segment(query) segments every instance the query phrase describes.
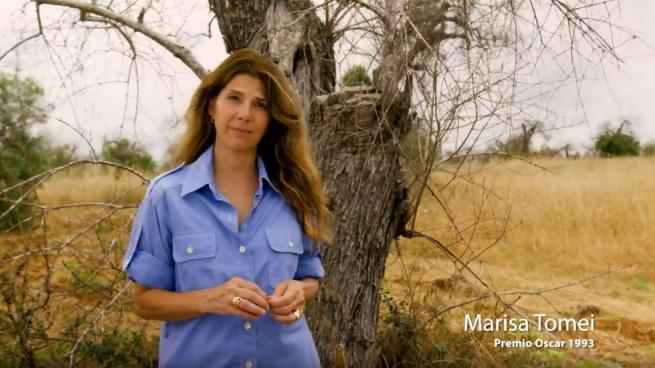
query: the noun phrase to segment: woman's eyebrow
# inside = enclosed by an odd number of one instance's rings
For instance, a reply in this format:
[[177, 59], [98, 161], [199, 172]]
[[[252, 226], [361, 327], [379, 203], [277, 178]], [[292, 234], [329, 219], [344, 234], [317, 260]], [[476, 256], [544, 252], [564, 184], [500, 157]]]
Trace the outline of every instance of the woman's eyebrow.
[[[243, 94], [241, 91], [233, 89], [228, 89], [228, 93], [232, 93], [240, 95], [244, 95]], [[264, 102], [267, 102], [267, 99], [262, 97], [255, 97], [256, 100]]]

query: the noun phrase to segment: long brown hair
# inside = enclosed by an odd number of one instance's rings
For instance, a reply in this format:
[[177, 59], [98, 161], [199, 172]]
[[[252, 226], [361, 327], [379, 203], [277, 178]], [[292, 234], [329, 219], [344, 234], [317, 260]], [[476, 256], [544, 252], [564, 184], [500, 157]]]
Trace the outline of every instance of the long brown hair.
[[271, 60], [256, 51], [248, 49], [241, 49], [234, 52], [214, 70], [203, 77], [192, 98], [186, 114], [187, 129], [177, 150], [176, 159], [178, 163], [189, 164], [195, 161], [215, 140], [216, 132], [208, 113], [210, 101], [217, 96], [233, 77], [240, 74], [246, 74], [260, 79], [265, 84], [271, 119], [266, 132], [258, 144], [258, 154], [262, 157], [270, 178], [283, 195], [295, 214], [304, 231], [314, 243], [331, 240], [331, 216], [318, 171], [311, 157], [311, 152], [300, 108], [283, 74]]

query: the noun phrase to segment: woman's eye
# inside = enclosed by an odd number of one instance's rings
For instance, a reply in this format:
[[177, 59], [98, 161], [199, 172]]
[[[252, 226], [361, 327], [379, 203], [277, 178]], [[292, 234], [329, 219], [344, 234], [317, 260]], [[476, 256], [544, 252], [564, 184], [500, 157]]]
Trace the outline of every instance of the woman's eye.
[[238, 96], [233, 95], [229, 95], [227, 98], [231, 100], [237, 101], [239, 100]]
[[267, 104], [265, 103], [257, 103], [256, 105], [258, 108], [265, 109], [267, 108]]

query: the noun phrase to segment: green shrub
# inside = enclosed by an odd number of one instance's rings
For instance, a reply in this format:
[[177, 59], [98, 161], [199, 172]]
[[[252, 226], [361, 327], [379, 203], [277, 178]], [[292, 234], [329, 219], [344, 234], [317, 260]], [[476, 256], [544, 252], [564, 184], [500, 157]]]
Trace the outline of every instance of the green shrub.
[[372, 81], [367, 72], [365, 67], [361, 65], [356, 65], [345, 72], [340, 83], [344, 86], [372, 86]]
[[471, 365], [461, 365], [462, 362], [475, 362], [477, 351], [470, 333], [452, 332], [446, 319], [439, 318], [433, 319], [426, 315], [416, 308], [412, 308], [407, 301], [394, 299], [387, 293], [383, 291], [381, 301], [386, 310], [379, 318], [377, 340], [381, 350], [378, 365], [380, 367], [450, 367], [473, 366]]
[[87, 339], [80, 347], [79, 354], [80, 360], [88, 365], [104, 367], [156, 367], [158, 354], [157, 349], [158, 345], [156, 340], [146, 338], [143, 334], [131, 331], [120, 331], [110, 335], [100, 336], [94, 339]]
[[[34, 136], [31, 130], [35, 125], [44, 123], [47, 119], [47, 114], [50, 107], [43, 102], [43, 90], [34, 80], [27, 78], [23, 79], [17, 76], [0, 73], [0, 190], [10, 187], [34, 176], [48, 167], [48, 156], [46, 140], [42, 137]], [[20, 225], [32, 215], [32, 208], [28, 206], [34, 200], [34, 194], [29, 195], [18, 205], [9, 211], [14, 202], [24, 195], [24, 187], [19, 187], [0, 195], [0, 232]]]
[[[147, 337], [145, 333], [141, 331], [122, 330], [108, 331], [104, 333], [92, 330], [77, 348], [74, 354], [74, 367], [157, 367], [158, 355], [158, 342], [156, 337]], [[54, 339], [45, 344], [41, 344], [38, 350], [33, 352], [31, 363], [38, 367], [68, 367], [73, 340], [67, 342], [63, 339]], [[9, 368], [30, 366], [28, 362], [14, 339], [0, 335], [0, 366]]]
[[66, 144], [50, 148], [49, 167], [55, 167], [62, 166], [75, 160], [79, 159], [77, 152], [77, 147]]
[[131, 142], [125, 138], [121, 138], [115, 141], [103, 140], [102, 157], [105, 160], [119, 163], [128, 166], [147, 171], [152, 171], [155, 167], [154, 161], [148, 152], [142, 147], [139, 144]]
[[595, 145], [596, 150], [602, 157], [625, 156], [635, 156], [639, 155], [640, 149], [640, 144], [633, 135], [624, 133], [620, 131], [614, 132], [607, 131], [596, 140]]

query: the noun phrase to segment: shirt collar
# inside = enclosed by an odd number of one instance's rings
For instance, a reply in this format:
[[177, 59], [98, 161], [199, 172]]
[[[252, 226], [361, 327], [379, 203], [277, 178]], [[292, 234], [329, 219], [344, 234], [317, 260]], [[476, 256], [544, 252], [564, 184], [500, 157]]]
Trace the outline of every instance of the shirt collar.
[[258, 177], [258, 189], [256, 194], [262, 194], [263, 183], [267, 183], [276, 192], [281, 195], [281, 193], [269, 177], [267, 171], [265, 164], [263, 160], [259, 154], [258, 154], [256, 159], [257, 163]]
[[[201, 188], [208, 184], [213, 192], [218, 193], [215, 187], [213, 175], [213, 166], [214, 156], [213, 158], [214, 145], [212, 144], [193, 162], [188, 165], [188, 169], [183, 180], [181, 192], [182, 197]], [[263, 183], [266, 182], [279, 194], [281, 194], [277, 187], [273, 184], [268, 175], [263, 159], [257, 155], [258, 187], [256, 195], [263, 195]], [[221, 193], [219, 197], [223, 197]]]

